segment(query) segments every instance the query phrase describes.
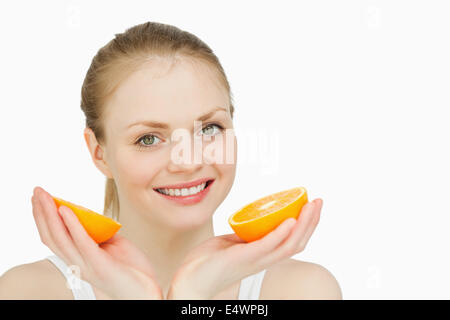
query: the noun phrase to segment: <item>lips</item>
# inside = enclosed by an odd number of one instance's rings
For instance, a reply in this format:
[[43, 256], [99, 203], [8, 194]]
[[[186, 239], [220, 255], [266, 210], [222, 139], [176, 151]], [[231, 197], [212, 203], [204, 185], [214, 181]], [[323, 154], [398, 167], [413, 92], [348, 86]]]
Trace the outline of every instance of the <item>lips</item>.
[[198, 203], [202, 201], [207, 195], [208, 194], [212, 184], [214, 183], [215, 179], [211, 179], [213, 180], [207, 180], [205, 188], [201, 191], [195, 194], [183, 196], [173, 196], [165, 194], [156, 190], [154, 191], [159, 195], [175, 204], [184, 206], [187, 205], [193, 205]]
[[177, 184], [160, 186], [156, 188], [153, 188], [153, 190], [157, 191], [157, 189], [177, 189], [188, 188], [199, 185], [205, 182], [209, 183], [215, 179], [211, 178], [202, 178], [190, 182], [184, 183], [179, 183]]

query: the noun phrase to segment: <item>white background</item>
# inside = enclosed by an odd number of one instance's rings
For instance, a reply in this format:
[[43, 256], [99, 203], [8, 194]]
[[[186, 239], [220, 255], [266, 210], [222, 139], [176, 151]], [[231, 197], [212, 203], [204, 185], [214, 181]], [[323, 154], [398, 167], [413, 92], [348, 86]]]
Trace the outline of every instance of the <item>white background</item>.
[[278, 168], [270, 173], [260, 169], [261, 158], [255, 163], [239, 164], [234, 187], [214, 215], [216, 235], [233, 232], [227, 223], [228, 216], [243, 205], [262, 196], [296, 186], [306, 186], [311, 200], [319, 197], [324, 200], [321, 220], [306, 249], [294, 258], [322, 264], [338, 279], [345, 299], [449, 299], [450, 187], [449, 117], [450, 53], [449, 43], [450, 25], [448, 1], [240, 1], [59, 1], [2, 1], [0, 5], [1, 49], [0, 69], [1, 93], [1, 123], [0, 194], [2, 206], [0, 228], [0, 274], [16, 265], [39, 260], [52, 253], [40, 240], [31, 209], [32, 189], [38, 185], [50, 192], [100, 212], [103, 207], [104, 177], [92, 162], [83, 138], [84, 116], [80, 108], [80, 89], [91, 60], [99, 48], [127, 28], [148, 21], [171, 24], [196, 35], [210, 46], [218, 56], [228, 76], [234, 97], [236, 130], [265, 129], [279, 133]]

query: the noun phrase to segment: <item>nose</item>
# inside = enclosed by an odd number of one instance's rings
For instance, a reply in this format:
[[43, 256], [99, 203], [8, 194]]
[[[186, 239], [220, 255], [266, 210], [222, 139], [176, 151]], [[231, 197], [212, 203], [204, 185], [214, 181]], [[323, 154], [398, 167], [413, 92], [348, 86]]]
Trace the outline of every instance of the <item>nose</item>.
[[173, 172], [193, 172], [198, 170], [202, 167], [204, 163], [203, 156], [203, 152], [202, 141], [190, 138], [183, 140], [179, 141], [171, 148], [169, 157], [168, 166], [168, 171]]

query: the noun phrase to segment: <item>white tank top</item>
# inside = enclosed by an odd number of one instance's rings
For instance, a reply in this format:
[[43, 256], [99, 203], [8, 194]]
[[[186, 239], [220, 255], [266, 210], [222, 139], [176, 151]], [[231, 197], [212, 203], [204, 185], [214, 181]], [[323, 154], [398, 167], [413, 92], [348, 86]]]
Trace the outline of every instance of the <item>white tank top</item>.
[[[62, 259], [55, 255], [45, 257], [54, 264], [59, 269], [66, 279], [66, 284], [71, 290], [75, 300], [96, 300], [96, 297], [92, 287], [89, 283], [79, 278], [79, 276], [76, 269], [68, 267]], [[266, 269], [265, 269], [257, 273], [242, 279], [240, 283], [238, 300], [259, 300], [260, 292]]]

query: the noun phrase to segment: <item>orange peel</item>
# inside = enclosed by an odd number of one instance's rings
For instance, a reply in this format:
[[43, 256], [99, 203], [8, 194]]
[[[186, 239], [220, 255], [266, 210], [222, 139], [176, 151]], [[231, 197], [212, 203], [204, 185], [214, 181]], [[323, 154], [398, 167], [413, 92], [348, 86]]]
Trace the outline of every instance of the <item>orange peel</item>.
[[81, 224], [92, 239], [98, 244], [106, 241], [112, 237], [121, 227], [120, 223], [111, 218], [95, 212], [79, 205], [74, 204], [70, 202], [57, 197], [52, 197], [58, 209], [62, 205], [70, 208], [77, 217]]

